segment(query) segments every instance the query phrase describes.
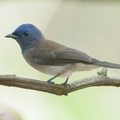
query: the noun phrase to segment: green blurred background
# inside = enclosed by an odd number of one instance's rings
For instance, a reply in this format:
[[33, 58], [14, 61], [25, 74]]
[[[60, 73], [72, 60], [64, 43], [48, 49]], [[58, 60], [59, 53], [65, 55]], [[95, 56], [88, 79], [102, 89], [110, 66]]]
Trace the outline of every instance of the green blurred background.
[[[24, 23], [31, 23], [38, 27], [42, 31], [46, 38], [66, 45], [83, 51], [92, 56], [99, 59], [120, 64], [120, 3], [113, 1], [106, 0], [108, 1], [74, 0], [36, 0], [32, 1], [28, 0], [11, 0], [7, 1], [0, 1], [0, 57], [0, 74], [16, 74], [17, 76], [24, 77], [39, 79], [45, 81], [51, 77], [51, 76], [43, 74], [35, 70], [28, 65], [22, 57], [20, 48], [14, 40], [10, 39], [5, 39], [4, 36], [8, 34], [13, 32], [18, 26]], [[10, 87], [0, 86], [0, 120], [6, 119], [10, 116], [5, 109], [4, 112], [1, 106], [7, 106], [14, 110], [21, 116], [22, 120], [120, 120], [120, 88], [114, 87], [94, 87], [88, 88], [74, 92], [66, 96], [57, 96], [50, 94], [36, 91]], [[96, 74], [99, 69], [94, 70], [86, 72], [81, 72], [77, 73], [70, 78], [70, 82], [71, 81], [91, 76]], [[120, 70], [110, 69], [109, 70], [108, 76], [120, 76]], [[61, 83], [65, 80], [59, 78], [55, 82]], [[1, 113], [5, 113], [6, 117], [4, 119]]]

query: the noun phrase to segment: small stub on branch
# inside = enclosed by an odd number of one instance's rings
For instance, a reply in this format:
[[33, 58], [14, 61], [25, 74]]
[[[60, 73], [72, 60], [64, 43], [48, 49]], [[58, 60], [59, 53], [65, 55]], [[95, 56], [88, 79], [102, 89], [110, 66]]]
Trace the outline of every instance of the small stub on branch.
[[102, 70], [96, 73], [101, 76], [105, 76], [106, 78], [107, 74], [107, 68], [102, 68]]

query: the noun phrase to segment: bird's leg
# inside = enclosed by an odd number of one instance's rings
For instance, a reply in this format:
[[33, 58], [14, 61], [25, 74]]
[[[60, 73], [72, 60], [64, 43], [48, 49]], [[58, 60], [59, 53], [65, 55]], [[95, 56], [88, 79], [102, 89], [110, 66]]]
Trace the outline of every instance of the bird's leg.
[[65, 80], [65, 82], [61, 84], [63, 85], [68, 85], [71, 86], [68, 84], [67, 83], [69, 79], [69, 77]]
[[54, 84], [55, 83], [51, 81], [56, 78], [62, 74], [58, 74], [53, 77], [47, 80], [47, 82]]

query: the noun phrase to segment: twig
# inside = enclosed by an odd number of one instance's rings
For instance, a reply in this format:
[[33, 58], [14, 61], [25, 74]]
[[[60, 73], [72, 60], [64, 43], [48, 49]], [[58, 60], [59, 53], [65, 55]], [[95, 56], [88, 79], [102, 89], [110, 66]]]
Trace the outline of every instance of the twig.
[[0, 85], [11, 86], [23, 88], [28, 89], [40, 91], [42, 91], [58, 95], [66, 95], [71, 92], [85, 88], [95, 86], [114, 86], [119, 87], [120, 85], [120, 78], [107, 77], [107, 69], [103, 68], [98, 74], [98, 76], [94, 76], [87, 78], [83, 78], [85, 79], [78, 80], [68, 83], [69, 85], [66, 86], [57, 84], [51, 84], [43, 81], [27, 78], [16, 77], [15, 75], [0, 75]]

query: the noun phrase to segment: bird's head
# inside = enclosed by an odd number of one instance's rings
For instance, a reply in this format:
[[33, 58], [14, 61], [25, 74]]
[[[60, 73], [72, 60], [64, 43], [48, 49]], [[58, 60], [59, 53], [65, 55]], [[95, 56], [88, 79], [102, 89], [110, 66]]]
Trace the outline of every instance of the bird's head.
[[16, 40], [19, 44], [21, 48], [22, 52], [23, 52], [28, 49], [32, 47], [38, 43], [39, 42], [44, 40], [44, 37], [39, 29], [34, 26], [35, 25], [29, 24], [23, 24], [21, 25], [11, 34], [6, 35], [5, 37], [10, 38], [12, 38]]

